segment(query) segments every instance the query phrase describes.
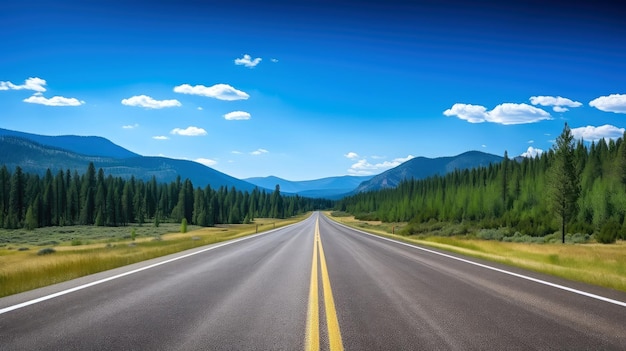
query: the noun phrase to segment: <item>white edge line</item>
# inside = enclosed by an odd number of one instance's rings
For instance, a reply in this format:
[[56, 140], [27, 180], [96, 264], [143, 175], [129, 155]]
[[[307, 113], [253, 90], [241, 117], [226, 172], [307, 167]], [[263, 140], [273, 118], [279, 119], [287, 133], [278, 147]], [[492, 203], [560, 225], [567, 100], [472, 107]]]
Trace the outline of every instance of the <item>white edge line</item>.
[[1, 309], [0, 310], [0, 315], [5, 313], [25, 307], [61, 296], [97, 285], [113, 280], [133, 274], [182, 259], [235, 243], [245, 240], [251, 239], [259, 236], [269, 234], [294, 225], [301, 222], [298, 222], [284, 227], [274, 229], [264, 232], [247, 236], [230, 241], [228, 241], [197, 251], [156, 263], [147, 266], [106, 278], [85, 284], [72, 288], [41, 297], [21, 303]]
[[506, 274], [516, 277], [552, 287], [588, 297], [606, 302], [624, 307], [626, 307], [626, 302], [612, 299], [598, 295], [575, 289], [524, 275], [512, 272], [502, 269], [479, 263], [451, 255], [432, 250], [407, 243], [368, 233], [348, 226], [339, 222], [332, 220], [334, 222], [348, 229], [351, 229], [357, 232], [380, 239], [403, 245], [434, 254], [466, 263], [487, 269]]

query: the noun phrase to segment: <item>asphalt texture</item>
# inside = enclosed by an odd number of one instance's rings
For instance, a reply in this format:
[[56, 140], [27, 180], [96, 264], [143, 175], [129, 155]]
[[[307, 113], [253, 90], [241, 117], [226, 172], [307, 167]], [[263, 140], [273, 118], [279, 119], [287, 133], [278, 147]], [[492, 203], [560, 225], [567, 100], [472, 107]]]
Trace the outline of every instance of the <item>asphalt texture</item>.
[[[303, 222], [236, 242], [192, 251], [149, 261], [60, 284], [0, 299], [0, 350], [304, 350], [305, 344], [315, 231], [317, 221], [335, 307], [343, 348], [350, 350], [626, 350], [626, 307], [462, 261], [438, 253], [374, 237], [340, 225], [317, 213]], [[626, 294], [476, 260], [469, 260], [612, 299], [624, 303]], [[320, 349], [329, 350], [324, 294], [321, 275], [318, 284]], [[122, 276], [36, 303], [28, 304], [32, 300], [122, 274]], [[21, 303], [27, 303], [23, 307], [7, 310]]]

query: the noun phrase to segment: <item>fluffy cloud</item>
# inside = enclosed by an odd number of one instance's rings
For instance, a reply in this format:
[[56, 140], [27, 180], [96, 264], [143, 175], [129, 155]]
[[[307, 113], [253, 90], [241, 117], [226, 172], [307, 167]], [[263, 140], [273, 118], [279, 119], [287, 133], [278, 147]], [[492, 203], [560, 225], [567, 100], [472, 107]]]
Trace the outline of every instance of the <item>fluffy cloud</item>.
[[188, 84], [184, 84], [175, 87], [174, 92], [185, 94], [198, 95], [227, 101], [244, 100], [248, 99], [249, 95], [242, 91], [238, 90], [231, 86], [226, 84], [217, 84], [210, 87], [199, 85], [192, 86]]
[[205, 158], [197, 158], [199, 159], [195, 159], [195, 162], [202, 164], [206, 166], [211, 167], [217, 164], [217, 161]]
[[46, 92], [45, 84], [46, 86], [46, 81], [40, 78], [32, 77], [25, 80], [24, 84], [20, 85], [16, 85], [9, 81], [0, 81], [0, 90], [30, 90], [38, 92]]
[[544, 150], [532, 147], [533, 146], [529, 146], [526, 152], [522, 153], [521, 156], [523, 157], [530, 158], [534, 158], [541, 155], [544, 151]]
[[271, 58], [271, 62], [275, 63], [279, 62], [279, 60], [275, 58]]
[[450, 108], [444, 111], [444, 115], [449, 117], [452, 116], [456, 116], [461, 119], [465, 120], [471, 123], [481, 123], [486, 121], [487, 114], [487, 110], [484, 106], [467, 104], [457, 103]]
[[595, 99], [589, 102], [589, 105], [598, 109], [602, 111], [608, 112], [621, 113], [626, 113], [626, 94], [612, 94], [608, 96], [602, 96]]
[[170, 139], [166, 136], [153, 136], [152, 138], [156, 140], [167, 140]]
[[449, 117], [454, 116], [472, 123], [479, 123], [488, 122], [506, 125], [523, 124], [534, 123], [543, 120], [547, 120], [551, 119], [550, 114], [543, 110], [526, 104], [504, 103], [496, 106], [493, 110], [489, 111], [484, 106], [458, 103], [456, 103], [451, 108], [444, 111], [444, 115]]
[[30, 97], [22, 100], [27, 103], [39, 104], [49, 106], [79, 106], [84, 104], [85, 102], [79, 100], [75, 98], [68, 98], [60, 96], [55, 96], [51, 98], [46, 98], [41, 95], [41, 93], [37, 93]]
[[125, 125], [121, 127], [124, 129], [133, 129], [139, 127], [139, 124], [136, 123], [132, 125]]
[[207, 135], [207, 133], [204, 129], [193, 126], [189, 126], [188, 128], [184, 129], [176, 128], [171, 131], [170, 134], [185, 136], [202, 136]]
[[616, 127], [612, 125], [605, 125], [597, 127], [593, 126], [589, 126], [576, 128], [571, 129], [572, 135], [577, 139], [582, 139], [588, 141], [597, 141], [601, 139], [616, 139], [623, 136], [625, 129]]
[[345, 158], [351, 159], [355, 159], [359, 157], [359, 155], [357, 153], [353, 152], [349, 152], [343, 156], [347, 157]]
[[532, 96], [529, 101], [534, 105], [548, 106], [552, 106], [555, 112], [564, 112], [568, 111], [568, 106], [573, 108], [582, 106], [582, 103], [566, 98], [559, 96], [556, 97], [552, 96]]
[[397, 166], [413, 158], [414, 158], [413, 154], [408, 156], [404, 158], [396, 158], [391, 161], [385, 161], [381, 163], [372, 164], [365, 159], [361, 159], [354, 164], [348, 169], [348, 173], [354, 175], [368, 175], [375, 174], [380, 172]]
[[251, 117], [250, 113], [242, 111], [235, 111], [228, 113], [223, 116], [226, 120], [249, 120]]
[[264, 154], [269, 153], [269, 151], [265, 149], [259, 148], [261, 149], [258, 149], [250, 153], [251, 155], [255, 155], [256, 156]]
[[244, 66], [249, 68], [253, 68], [259, 64], [262, 60], [262, 58], [258, 58], [252, 59], [250, 55], [246, 54], [241, 58], [235, 59], [234, 61], [236, 65], [244, 65]]
[[183, 105], [179, 101], [174, 99], [168, 100], [156, 100], [149, 96], [143, 95], [135, 96], [126, 99], [121, 100], [122, 105], [141, 107], [152, 109], [158, 109], [172, 107], [179, 107]]

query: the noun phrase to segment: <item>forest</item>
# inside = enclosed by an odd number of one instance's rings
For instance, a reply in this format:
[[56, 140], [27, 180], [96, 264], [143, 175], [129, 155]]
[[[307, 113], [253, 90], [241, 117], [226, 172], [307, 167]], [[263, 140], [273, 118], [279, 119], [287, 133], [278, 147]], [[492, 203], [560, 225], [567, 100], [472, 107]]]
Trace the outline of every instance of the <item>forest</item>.
[[203, 188], [194, 186], [191, 181], [178, 178], [169, 184], [157, 182], [154, 177], [146, 182], [133, 178], [127, 179], [105, 175], [102, 169], [97, 170], [91, 162], [84, 174], [67, 170], [53, 175], [49, 169], [43, 177], [36, 174], [23, 173], [19, 166], [11, 173], [6, 166], [0, 167], [0, 225], [7, 229], [25, 228], [30, 229], [49, 226], [88, 225], [105, 226], [123, 226], [133, 223], [142, 224], [150, 220], [157, 227], [161, 221], [180, 222], [184, 219], [190, 224], [209, 226], [220, 224], [251, 223], [254, 219], [263, 217], [282, 218], [313, 210], [332, 207], [332, 201], [283, 195], [278, 187], [272, 192], [256, 189], [251, 192], [244, 192], [224, 187], [213, 189], [208, 185]]
[[[506, 236], [516, 233], [533, 237], [543, 236], [557, 232], [583, 234], [595, 237], [597, 241], [607, 243], [626, 238], [626, 146], [625, 137], [588, 143], [582, 140], [573, 141], [570, 128], [566, 125], [554, 148], [534, 158], [509, 159], [507, 153], [501, 163], [473, 169], [453, 172], [420, 180], [405, 180], [397, 188], [353, 195], [336, 202], [336, 209], [355, 215], [358, 219], [380, 220], [386, 222], [409, 222], [402, 234], [414, 234], [421, 224], [432, 222], [463, 223], [473, 228], [502, 229]], [[560, 138], [563, 144], [558, 146]]]

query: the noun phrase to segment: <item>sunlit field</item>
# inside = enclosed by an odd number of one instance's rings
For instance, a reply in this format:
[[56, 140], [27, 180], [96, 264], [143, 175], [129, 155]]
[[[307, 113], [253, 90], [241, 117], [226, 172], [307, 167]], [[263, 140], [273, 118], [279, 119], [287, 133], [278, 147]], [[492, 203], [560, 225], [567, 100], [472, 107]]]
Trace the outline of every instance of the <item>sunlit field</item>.
[[78, 226], [63, 228], [59, 227], [37, 229], [31, 232], [0, 230], [0, 238], [2, 242], [0, 249], [0, 297], [17, 293], [146, 260], [198, 247], [232, 239], [288, 225], [304, 219], [306, 215], [297, 217], [282, 220], [272, 219], [256, 219], [254, 224], [227, 225], [205, 228], [189, 225], [187, 233], [180, 233], [180, 225], [163, 223], [157, 228], [147, 225], [140, 227], [84, 227]]
[[403, 236], [391, 233], [398, 232], [406, 223], [386, 223], [371, 221], [360, 221], [351, 216], [329, 217], [339, 222], [365, 231], [403, 241], [437, 248], [474, 257], [523, 268], [564, 278], [623, 291], [626, 291], [626, 242], [622, 241], [609, 245], [593, 243], [579, 244], [543, 243], [518, 243], [476, 239], [471, 236], [461, 235], [439, 236], [423, 233], [419, 235]]

